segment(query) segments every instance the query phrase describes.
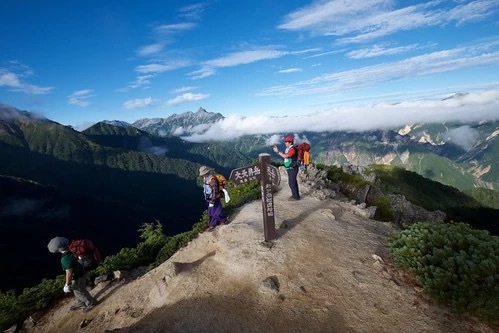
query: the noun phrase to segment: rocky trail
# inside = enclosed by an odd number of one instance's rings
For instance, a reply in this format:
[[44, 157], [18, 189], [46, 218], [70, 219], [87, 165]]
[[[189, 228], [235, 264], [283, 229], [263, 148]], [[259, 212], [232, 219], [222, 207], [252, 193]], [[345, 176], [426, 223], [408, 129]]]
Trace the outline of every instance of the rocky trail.
[[367, 219], [367, 210], [351, 204], [330, 199], [321, 200], [310, 195], [311, 189], [304, 181], [300, 182], [302, 200], [293, 203], [287, 200], [290, 194], [285, 173], [279, 190], [274, 196], [276, 217], [277, 239], [269, 243], [264, 242], [261, 201], [257, 201], [247, 204], [231, 216], [231, 223], [202, 234], [160, 266], [136, 278], [128, 278], [100, 283], [91, 291], [101, 303], [89, 312], [68, 311], [73, 299], [68, 297], [42, 316], [35, 324], [26, 325], [20, 332], [239, 332], [492, 332], [491, 328], [473, 319], [459, 317], [425, 299], [418, 288], [392, 266], [388, 256], [387, 239], [393, 228], [391, 224]]

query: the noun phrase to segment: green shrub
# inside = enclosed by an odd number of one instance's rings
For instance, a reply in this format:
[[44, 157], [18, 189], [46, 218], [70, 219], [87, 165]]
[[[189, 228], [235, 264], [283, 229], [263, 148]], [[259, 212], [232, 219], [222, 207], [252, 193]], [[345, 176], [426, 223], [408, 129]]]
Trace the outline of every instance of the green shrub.
[[235, 209], [245, 204], [250, 202], [261, 198], [261, 193], [260, 182], [257, 180], [256, 180], [240, 185], [236, 186], [232, 183], [228, 181], [228, 187], [227, 187], [230, 197], [230, 202], [226, 204], [224, 202], [224, 207], [225, 213], [229, 214]]
[[16, 322], [17, 319], [21, 319], [24, 314], [20, 308], [17, 302], [17, 297], [14, 291], [10, 291], [6, 292], [0, 292], [0, 329], [5, 329]]
[[167, 242], [160, 250], [157, 256], [155, 262], [157, 266], [162, 263], [172, 256], [179, 249], [186, 246], [189, 242], [197, 236], [197, 233], [190, 231], [189, 232], [185, 232], [174, 236], [169, 238]]
[[20, 295], [15, 295], [14, 291], [9, 291], [5, 293], [0, 292], [0, 329], [5, 329], [17, 322], [25, 318], [32, 313], [42, 309], [51, 304], [54, 300], [63, 296], [62, 286], [64, 286], [65, 280], [65, 275], [61, 275], [53, 279], [43, 279], [41, 283], [34, 287], [24, 289]]
[[392, 212], [389, 198], [385, 196], [382, 196], [377, 200], [372, 203], [372, 205], [377, 207], [374, 217], [375, 220], [389, 222], [393, 220], [393, 212]]
[[469, 314], [496, 324], [499, 322], [499, 238], [484, 230], [474, 230], [468, 224], [418, 223], [405, 230], [395, 234], [390, 239], [390, 251], [398, 267], [405, 268], [415, 274], [417, 281], [423, 288], [424, 292], [439, 303], [448, 305], [456, 312]]
[[116, 255], [107, 256], [100, 266], [93, 272], [92, 276], [110, 274], [116, 270], [129, 270], [139, 266], [148, 265], [155, 261], [157, 254], [167, 241], [167, 237], [163, 234], [162, 225], [158, 222], [154, 223], [145, 223], [139, 228], [140, 238], [143, 240], [134, 248], [123, 248]]
[[361, 175], [357, 174], [350, 174], [343, 171], [340, 167], [332, 165], [327, 166], [325, 165], [317, 165], [318, 170], [324, 170], [328, 173], [326, 175], [327, 179], [339, 185], [339, 187], [342, 194], [351, 199], [355, 199], [355, 193], [370, 183], [363, 179]]
[[328, 166], [319, 165], [318, 168], [327, 171], [327, 179], [337, 183], [342, 183], [346, 185], [349, 185], [353, 187], [358, 188], [362, 187], [368, 183], [363, 179], [361, 175], [357, 174], [350, 174], [343, 171], [340, 167], [332, 165]]

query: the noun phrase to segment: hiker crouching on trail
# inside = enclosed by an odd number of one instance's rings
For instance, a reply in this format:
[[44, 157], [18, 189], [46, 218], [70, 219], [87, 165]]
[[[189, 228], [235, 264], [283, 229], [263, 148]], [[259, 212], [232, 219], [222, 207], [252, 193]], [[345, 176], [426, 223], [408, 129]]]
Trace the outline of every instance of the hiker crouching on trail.
[[206, 166], [201, 166], [199, 170], [199, 175], [203, 177], [203, 188], [205, 200], [208, 202], [208, 213], [209, 221], [207, 230], [211, 231], [218, 225], [225, 225], [227, 221], [227, 217], [223, 215], [223, 210], [221, 201], [220, 197], [223, 195], [219, 189], [218, 179], [213, 175], [213, 169], [209, 168]]
[[78, 262], [78, 258], [71, 252], [69, 250], [69, 240], [63, 237], [55, 237], [48, 243], [48, 248], [51, 253], [62, 252], [61, 262], [62, 268], [65, 273], [65, 284], [63, 290], [66, 293], [70, 293], [72, 289], [76, 299], [76, 303], [70, 307], [70, 310], [75, 310], [81, 308], [86, 312], [94, 308], [97, 303], [86, 288], [86, 283], [88, 272], [85, 272], [82, 265]]
[[299, 166], [298, 165], [298, 152], [294, 145], [294, 138], [291, 136], [287, 136], [285, 139], [285, 144], [286, 148], [284, 152], [279, 151], [277, 145], [273, 145], [273, 151], [283, 158], [284, 158], [284, 166], [287, 172], [288, 176], [288, 180], [289, 186], [291, 190], [292, 195], [288, 200], [300, 200], [300, 197], [298, 185], [297, 178]]

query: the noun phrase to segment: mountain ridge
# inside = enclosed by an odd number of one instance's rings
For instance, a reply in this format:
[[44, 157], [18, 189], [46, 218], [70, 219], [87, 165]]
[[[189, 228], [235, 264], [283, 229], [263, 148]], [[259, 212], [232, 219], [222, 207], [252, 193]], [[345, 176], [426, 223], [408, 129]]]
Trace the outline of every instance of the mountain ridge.
[[[499, 190], [499, 168], [495, 161], [499, 158], [498, 121], [485, 121], [469, 123], [457, 121], [440, 124], [410, 124], [391, 129], [382, 129], [358, 132], [344, 131], [315, 133], [304, 131], [295, 135], [297, 142], [306, 141], [311, 142], [315, 163], [342, 165], [346, 163], [365, 165], [382, 163], [400, 166], [445, 184], [457, 187], [463, 191], [468, 191], [477, 187]], [[148, 119], [148, 126], [138, 127], [153, 134], [180, 136], [188, 136], [194, 132], [176, 132], [168, 122], [168, 118]], [[216, 120], [206, 121], [202, 127], [199, 122], [187, 126], [189, 116], [182, 119], [182, 114], [174, 116], [183, 120], [183, 127], [196, 128], [202, 133], [213, 123], [224, 119], [222, 115], [212, 113]], [[262, 150], [269, 146], [270, 135], [247, 135], [253, 139], [253, 145], [244, 145], [242, 149], [258, 147]], [[453, 174], [446, 178], [445, 171]], [[232, 141], [237, 145], [241, 138]], [[454, 181], [458, 177], [463, 177], [459, 182]], [[287, 133], [275, 133], [285, 137]], [[434, 165], [439, 169], [432, 170]], [[188, 116], [194, 113], [184, 113]]]
[[[142, 219], [131, 223], [129, 233], [135, 234], [139, 223], [157, 219], [166, 225], [168, 234], [187, 230], [194, 223], [205, 208], [199, 188], [198, 167], [203, 164], [213, 166], [219, 171], [229, 176], [231, 169], [253, 163], [261, 152], [270, 152], [267, 136], [244, 136], [232, 142], [191, 143], [174, 136], [160, 137], [131, 126], [122, 126], [101, 122], [82, 132], [27, 112], [0, 106], [0, 174], [37, 182], [44, 186], [54, 186], [68, 193], [83, 195], [80, 201], [101, 207], [105, 203], [109, 204], [105, 216], [109, 217], [110, 225], [119, 226], [120, 216], [115, 220], [108, 214], [114, 207], [126, 205], [131, 208], [130, 216], [136, 216], [136, 212], [147, 212]], [[395, 161], [403, 167], [414, 165], [417, 172], [425, 177], [445, 183], [441, 178], [445, 176], [447, 183], [464, 183], [460, 190], [475, 183], [475, 179], [450, 158], [438, 156], [427, 151], [443, 152], [444, 148], [426, 143], [416, 143], [394, 131], [380, 130], [362, 133], [302, 133], [297, 139], [307, 139], [312, 142], [313, 161], [341, 165], [345, 163], [366, 164], [373, 162], [386, 163]], [[497, 135], [493, 124], [480, 124], [486, 128], [479, 137], [491, 151], [488, 155], [481, 149], [476, 150], [471, 160], [484, 158], [490, 165], [497, 165], [494, 153], [498, 146]], [[0, 213], [4, 221], [10, 221], [17, 225], [21, 216], [10, 215], [12, 203], [41, 202], [42, 198], [17, 195], [10, 191], [4, 201], [0, 201]], [[92, 216], [90, 223], [78, 217], [69, 214], [71, 220], [79, 221], [79, 232], [89, 235], [93, 234], [84, 225], [106, 221], [100, 217]], [[493, 174], [493, 168], [477, 162], [476, 170], [489, 170], [485, 175]], [[69, 205], [69, 212], [80, 211], [79, 203], [74, 207], [75, 198]], [[62, 201], [50, 201], [55, 205], [66, 208], [69, 203]], [[184, 207], [184, 209], [169, 211], [166, 207]], [[27, 215], [36, 226], [40, 223], [31, 216]], [[479, 194], [493, 199], [493, 194]], [[209, 113], [205, 109], [197, 111], [203, 114]], [[107, 239], [115, 239], [109, 233]], [[122, 246], [109, 249], [118, 250]]]
[[368, 219], [366, 208], [330, 199], [320, 200], [306, 194], [311, 190], [305, 183], [299, 183], [304, 194], [302, 199], [290, 206], [287, 198], [291, 195], [284, 176], [279, 191], [274, 194], [277, 239], [270, 242], [263, 242], [263, 229], [261, 203], [256, 201], [244, 205], [231, 218], [231, 223], [200, 235], [158, 267], [138, 276], [100, 283], [92, 292], [101, 302], [89, 313], [68, 311], [72, 299], [63, 300], [49, 312], [38, 316], [34, 325], [28, 321], [20, 332], [134, 332], [184, 332], [188, 331], [219, 332], [267, 332], [416, 332], [493, 332], [492, 328], [471, 318], [457, 316], [427, 300], [407, 276], [393, 268], [387, 254], [387, 237], [393, 230], [393, 225]]
[[[496, 120], [476, 123], [457, 122], [440, 124], [410, 124], [395, 129], [354, 132], [349, 131], [325, 133], [304, 132], [295, 136], [299, 142], [303, 140], [311, 142], [315, 163], [342, 165], [346, 163], [365, 165], [382, 163], [400, 166], [429, 178], [458, 188], [463, 191], [469, 191], [477, 187], [499, 190], [499, 168], [496, 162], [499, 158], [499, 124]], [[141, 119], [128, 126], [119, 121], [104, 122], [126, 128], [137, 128], [154, 136], [165, 137], [177, 137], [206, 131], [213, 124], [224, 119], [223, 115], [200, 108], [197, 112], [188, 112], [172, 115], [166, 118]], [[257, 157], [259, 152], [270, 149], [269, 144], [270, 135], [247, 135], [248, 140], [242, 137], [231, 142], [238, 147], [239, 155], [245, 162], [238, 164], [235, 158], [228, 163], [224, 162], [222, 156], [214, 156], [216, 163], [228, 167], [238, 167]], [[211, 147], [218, 149], [217, 145], [231, 147], [222, 141], [210, 141]], [[151, 150], [153, 154], [162, 153], [164, 149]], [[197, 151], [209, 153], [209, 148]], [[26, 111], [18, 113], [26, 117]], [[9, 109], [11, 114], [13, 108], [3, 108]]]
[[173, 135], [177, 136], [186, 135], [197, 133], [203, 129], [196, 129], [196, 126], [211, 124], [225, 118], [219, 113], [211, 113], [200, 107], [197, 112], [188, 111], [180, 114], [174, 114], [166, 118], [148, 118], [140, 119], [132, 123], [133, 126], [146, 131], [152, 134], [160, 136], [166, 136]]

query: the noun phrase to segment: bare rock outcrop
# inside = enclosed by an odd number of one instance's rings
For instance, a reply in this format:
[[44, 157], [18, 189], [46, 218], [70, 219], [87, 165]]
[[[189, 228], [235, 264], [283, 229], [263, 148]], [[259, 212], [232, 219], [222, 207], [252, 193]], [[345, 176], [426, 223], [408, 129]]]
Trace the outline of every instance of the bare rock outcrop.
[[391, 210], [393, 215], [393, 218], [392, 222], [403, 228], [405, 228], [415, 223], [420, 222], [443, 222], [446, 216], [444, 212], [438, 210], [434, 211], [428, 211], [419, 206], [415, 205], [410, 202], [402, 195], [393, 194], [389, 194], [388, 197], [390, 201]]
[[344, 165], [342, 168], [343, 172], [358, 175], [367, 183], [359, 187], [350, 186], [345, 190], [349, 193], [342, 193], [341, 186], [330, 181], [328, 181], [326, 172], [318, 169], [313, 165], [308, 168], [307, 172], [301, 173], [302, 182], [311, 188], [310, 195], [323, 200], [330, 198], [342, 199], [347, 201], [346, 196], [356, 204], [360, 205], [368, 210], [367, 218], [374, 218], [377, 208], [373, 204], [382, 197], [387, 196], [389, 200], [391, 212], [393, 217], [391, 221], [398, 226], [404, 228], [418, 222], [431, 222], [444, 221], [446, 217], [445, 213], [441, 211], [429, 211], [408, 201], [403, 195], [389, 194], [384, 194], [380, 188], [380, 181], [373, 172], [369, 172], [368, 168], [364, 166]]

